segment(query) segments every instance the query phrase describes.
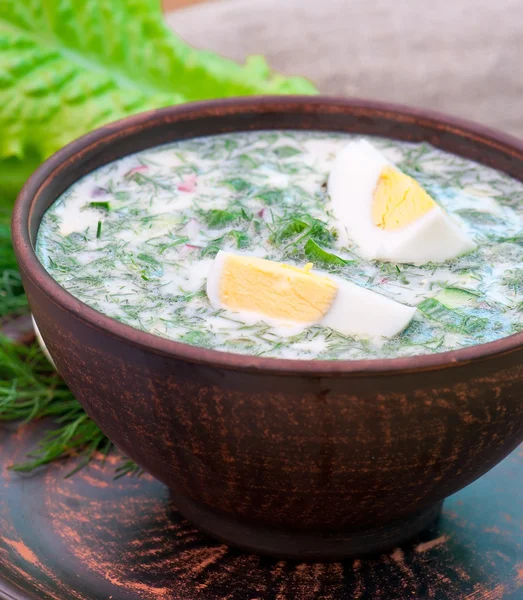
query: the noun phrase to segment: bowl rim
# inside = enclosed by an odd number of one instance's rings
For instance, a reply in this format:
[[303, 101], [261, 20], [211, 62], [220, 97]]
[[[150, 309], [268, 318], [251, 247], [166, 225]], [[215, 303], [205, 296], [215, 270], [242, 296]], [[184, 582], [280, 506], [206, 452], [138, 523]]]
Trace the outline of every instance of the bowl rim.
[[439, 370], [475, 363], [512, 353], [523, 348], [523, 331], [494, 341], [445, 352], [404, 357], [344, 360], [292, 359], [246, 355], [194, 346], [136, 329], [99, 312], [75, 297], [53, 279], [40, 262], [31, 242], [29, 222], [34, 202], [58, 171], [68, 168], [69, 163], [78, 160], [94, 146], [101, 142], [107, 143], [131, 130], [147, 130], [153, 123], [170, 118], [178, 120], [219, 112], [223, 114], [239, 109], [272, 110], [287, 110], [298, 105], [305, 110], [358, 110], [372, 116], [391, 115], [398, 121], [426, 123], [443, 133], [450, 132], [488, 145], [520, 159], [523, 155], [523, 140], [472, 122], [430, 110], [414, 108], [405, 105], [352, 98], [318, 95], [314, 96], [253, 96], [194, 102], [144, 112], [110, 123], [72, 141], [42, 163], [27, 181], [17, 198], [12, 215], [12, 239], [19, 266], [48, 299], [93, 329], [103, 330], [105, 334], [144, 350], [187, 362], [238, 371], [317, 377], [403, 374]]

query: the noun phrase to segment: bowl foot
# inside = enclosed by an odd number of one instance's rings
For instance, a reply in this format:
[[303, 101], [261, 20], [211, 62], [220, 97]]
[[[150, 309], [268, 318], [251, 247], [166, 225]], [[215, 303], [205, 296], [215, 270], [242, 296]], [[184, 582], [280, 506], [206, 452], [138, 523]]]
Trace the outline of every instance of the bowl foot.
[[383, 552], [417, 536], [438, 518], [443, 502], [439, 502], [406, 518], [379, 527], [363, 530], [317, 531], [289, 531], [243, 523], [228, 515], [208, 508], [187, 498], [172, 492], [173, 502], [181, 514], [203, 532], [229, 545], [251, 552], [281, 558], [311, 561], [334, 560]]

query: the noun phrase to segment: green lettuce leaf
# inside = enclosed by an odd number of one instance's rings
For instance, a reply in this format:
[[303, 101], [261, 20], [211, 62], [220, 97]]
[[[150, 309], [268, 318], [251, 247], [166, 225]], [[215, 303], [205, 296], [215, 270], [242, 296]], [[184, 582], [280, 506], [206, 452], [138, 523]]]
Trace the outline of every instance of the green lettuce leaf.
[[0, 160], [0, 220], [9, 217], [15, 198], [27, 179], [42, 161], [40, 155], [33, 150], [29, 150], [23, 158], [11, 157]]
[[271, 72], [262, 58], [254, 57], [243, 66], [210, 52], [191, 48], [172, 32], [164, 22], [159, 0], [1, 0], [0, 6], [0, 158], [16, 156], [37, 155], [44, 158], [75, 138], [103, 124], [136, 112], [183, 102], [218, 97], [255, 94], [315, 93], [312, 83], [300, 78], [286, 78]]

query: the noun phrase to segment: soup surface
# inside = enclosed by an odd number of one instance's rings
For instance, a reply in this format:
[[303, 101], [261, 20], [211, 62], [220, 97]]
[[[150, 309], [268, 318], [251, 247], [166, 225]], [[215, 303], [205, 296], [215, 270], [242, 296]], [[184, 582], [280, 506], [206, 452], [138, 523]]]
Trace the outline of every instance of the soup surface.
[[[478, 250], [446, 263], [420, 266], [365, 260], [350, 242], [343, 246], [336, 238], [335, 221], [329, 211], [326, 182], [336, 154], [352, 137], [346, 134], [282, 131], [265, 131], [221, 135], [182, 141], [140, 152], [107, 165], [78, 181], [52, 205], [43, 218], [37, 241], [37, 254], [50, 275], [73, 295], [100, 312], [140, 330], [193, 345], [245, 354], [302, 359], [350, 359], [403, 356], [439, 352], [491, 341], [523, 330], [523, 184], [504, 174], [424, 144], [413, 144], [375, 138], [368, 139], [402, 170], [416, 179], [477, 243]], [[212, 309], [204, 287], [218, 250], [246, 253], [299, 266], [311, 261], [317, 269], [333, 273], [403, 303], [419, 307], [414, 319], [403, 333], [380, 343], [341, 334], [317, 324], [297, 334], [285, 335], [262, 321], [246, 324], [232, 312]]]

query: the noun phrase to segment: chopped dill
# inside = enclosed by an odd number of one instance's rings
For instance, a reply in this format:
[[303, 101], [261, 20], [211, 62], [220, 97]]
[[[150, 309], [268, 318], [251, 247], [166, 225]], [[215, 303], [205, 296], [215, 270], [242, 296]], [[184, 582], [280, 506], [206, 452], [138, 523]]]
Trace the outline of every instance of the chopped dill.
[[94, 202], [90, 202], [88, 206], [91, 208], [100, 209], [106, 211], [107, 211], [111, 210], [111, 206], [109, 202], [105, 201], [101, 202], [102, 201], [92, 201]]

